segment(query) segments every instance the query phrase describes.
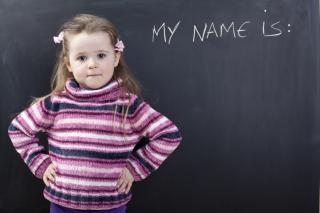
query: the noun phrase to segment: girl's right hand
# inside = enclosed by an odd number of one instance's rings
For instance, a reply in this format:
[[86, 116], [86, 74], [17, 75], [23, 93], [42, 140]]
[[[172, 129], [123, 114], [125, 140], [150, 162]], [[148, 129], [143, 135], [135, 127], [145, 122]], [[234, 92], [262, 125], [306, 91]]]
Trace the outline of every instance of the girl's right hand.
[[53, 163], [51, 163], [46, 170], [43, 176], [43, 180], [46, 185], [46, 186], [50, 186], [50, 182], [48, 181], [53, 181], [54, 183], [56, 174], [55, 171], [56, 167], [55, 166]]

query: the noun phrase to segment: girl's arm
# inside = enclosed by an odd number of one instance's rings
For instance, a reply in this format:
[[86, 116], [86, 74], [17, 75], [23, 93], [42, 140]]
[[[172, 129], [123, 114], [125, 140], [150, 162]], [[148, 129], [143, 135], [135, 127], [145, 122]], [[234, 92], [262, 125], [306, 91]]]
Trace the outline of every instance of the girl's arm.
[[177, 147], [181, 143], [182, 137], [178, 129], [175, 124], [166, 117], [155, 110], [148, 104], [140, 99], [139, 97], [135, 96], [132, 104], [129, 109], [130, 117], [129, 119], [133, 128], [134, 128], [136, 133], [149, 139], [149, 143], [132, 153], [129, 157], [127, 165], [127, 168], [131, 173], [136, 181], [139, 181], [145, 178], [152, 172], [158, 168], [162, 163]]
[[23, 111], [14, 118], [8, 128], [8, 133], [14, 147], [31, 171], [37, 178], [42, 179], [44, 173], [47, 168], [51, 162], [50, 156], [46, 153], [44, 146], [39, 144], [39, 140], [36, 136], [36, 133], [40, 131], [44, 132], [50, 128], [54, 120], [53, 111], [51, 111], [52, 105], [51, 100], [50, 102], [50, 96], [40, 100], [28, 108]]

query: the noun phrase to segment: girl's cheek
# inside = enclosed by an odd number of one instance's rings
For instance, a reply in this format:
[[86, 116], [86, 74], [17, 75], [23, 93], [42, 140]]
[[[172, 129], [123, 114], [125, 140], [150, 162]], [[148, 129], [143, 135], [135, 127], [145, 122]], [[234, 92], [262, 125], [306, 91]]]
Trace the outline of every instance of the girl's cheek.
[[76, 64], [75, 69], [80, 70], [84, 68], [86, 66], [83, 64]]

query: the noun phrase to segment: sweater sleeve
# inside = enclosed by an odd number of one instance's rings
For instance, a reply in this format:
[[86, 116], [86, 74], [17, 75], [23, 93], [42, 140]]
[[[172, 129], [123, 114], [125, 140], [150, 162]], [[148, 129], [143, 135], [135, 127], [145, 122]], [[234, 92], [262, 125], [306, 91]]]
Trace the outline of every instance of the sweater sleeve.
[[45, 150], [45, 147], [40, 144], [39, 140], [36, 136], [36, 132], [44, 132], [50, 128], [53, 122], [54, 118], [53, 114], [50, 110], [51, 106], [50, 96], [46, 98], [38, 101], [26, 109], [16, 116], [11, 122], [8, 129], [8, 134], [15, 149], [19, 154], [30, 170], [37, 178], [42, 179], [44, 173], [47, 168], [50, 164], [51, 160], [48, 154]]
[[126, 168], [130, 171], [133, 176], [135, 181], [139, 181], [145, 179], [151, 172], [155, 171], [172, 152], [177, 148], [181, 141], [182, 137], [176, 125], [170, 120], [165, 116], [161, 114], [151, 107], [150, 105], [143, 101], [139, 97], [135, 96], [133, 103], [129, 108], [130, 116], [130, 121], [132, 126], [137, 134], [141, 137], [145, 137], [149, 139], [149, 143], [148, 143], [134, 152], [130, 153]]

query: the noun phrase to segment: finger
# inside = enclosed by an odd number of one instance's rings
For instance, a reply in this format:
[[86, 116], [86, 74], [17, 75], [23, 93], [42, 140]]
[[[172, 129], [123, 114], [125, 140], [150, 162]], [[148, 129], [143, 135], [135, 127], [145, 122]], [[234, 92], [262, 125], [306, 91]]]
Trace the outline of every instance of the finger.
[[49, 184], [47, 180], [46, 176], [44, 176], [43, 180], [46, 186], [49, 186]]
[[56, 166], [52, 164], [49, 165], [51, 166], [49, 166], [51, 170], [55, 170]]
[[132, 182], [129, 182], [127, 185], [125, 193], [126, 194], [129, 192], [132, 185]]
[[125, 182], [119, 187], [118, 191], [121, 193], [124, 192], [127, 185], [127, 183]]
[[121, 181], [118, 186], [118, 190], [119, 189], [124, 186], [122, 185], [125, 185], [125, 180], [121, 180]]
[[124, 181], [123, 177], [120, 177], [117, 183], [116, 187], [119, 188], [120, 186], [121, 185], [122, 185]]
[[55, 177], [51, 174], [49, 173], [47, 177], [51, 180], [54, 181], [55, 181]]
[[50, 175], [51, 173], [54, 177], [56, 174], [55, 170], [51, 170], [50, 173]]

